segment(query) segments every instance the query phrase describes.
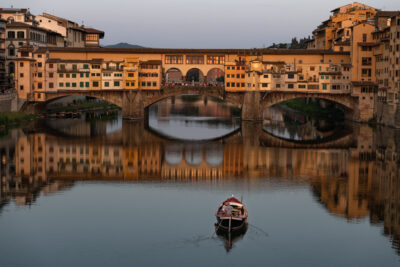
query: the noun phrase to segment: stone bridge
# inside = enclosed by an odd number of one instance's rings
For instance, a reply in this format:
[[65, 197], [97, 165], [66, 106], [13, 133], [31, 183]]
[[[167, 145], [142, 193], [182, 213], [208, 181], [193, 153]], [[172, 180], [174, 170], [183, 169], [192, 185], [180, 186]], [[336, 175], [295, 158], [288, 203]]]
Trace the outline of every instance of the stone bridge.
[[241, 109], [241, 116], [242, 120], [256, 121], [262, 119], [264, 109], [283, 101], [298, 98], [316, 98], [328, 100], [337, 103], [343, 108], [348, 119], [359, 121], [358, 98], [354, 97], [349, 93], [324, 93], [308, 91], [304, 92], [283, 90], [279, 91], [226, 91], [224, 87], [205, 87], [183, 86], [175, 86], [173, 87], [164, 87], [160, 90], [63, 90], [59, 90], [45, 93], [45, 98], [43, 102], [28, 102], [22, 107], [23, 111], [35, 113], [39, 113], [43, 111], [46, 104], [52, 100], [58, 99], [67, 96], [86, 96], [93, 97], [107, 101], [116, 105], [122, 108], [123, 117], [127, 119], [143, 119], [145, 116], [145, 110], [151, 105], [163, 99], [186, 94], [197, 94], [216, 98], [237, 107]]

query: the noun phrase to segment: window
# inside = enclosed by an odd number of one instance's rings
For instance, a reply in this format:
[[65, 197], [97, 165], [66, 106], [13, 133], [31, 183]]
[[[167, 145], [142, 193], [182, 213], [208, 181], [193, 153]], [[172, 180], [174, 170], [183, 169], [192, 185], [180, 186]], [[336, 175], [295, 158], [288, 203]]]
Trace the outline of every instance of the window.
[[54, 88], [54, 83], [50, 82], [49, 84], [49, 88], [52, 89]]
[[228, 81], [226, 85], [228, 87], [230, 87], [230, 83]]
[[63, 74], [61, 72], [59, 75], [59, 78], [63, 78]]
[[20, 62], [20, 67], [24, 67], [24, 63], [22, 62]]
[[84, 73], [80, 73], [80, 77], [83, 78], [84, 77]]
[[204, 56], [198, 55], [190, 55], [186, 56], [186, 64], [204, 64]]
[[65, 82], [65, 87], [70, 87], [70, 83], [68, 81], [66, 84]]
[[22, 84], [20, 87], [20, 90], [23, 90], [24, 88], [24, 86]]
[[266, 78], [270, 77], [267, 75], [262, 76], [265, 78]]
[[99, 77], [100, 75], [100, 73], [96, 73], [96, 76]]
[[86, 73], [86, 77], [88, 78], [89, 77], [89, 73]]
[[72, 74], [72, 78], [76, 78], [76, 74], [74, 74], [76, 73]]
[[15, 32], [13, 31], [9, 31], [8, 34], [8, 38], [14, 39], [15, 37]]
[[89, 69], [89, 65], [87, 64], [83, 64], [83, 69]]
[[75, 72], [77, 69], [77, 65], [75, 64], [74, 65], [73, 63], [72, 68]]
[[[225, 56], [220, 55], [214, 56], [212, 56], [208, 55], [207, 58], [207, 64], [218, 64], [222, 65], [225, 64]], [[232, 68], [233, 70], [233, 67]]]
[[367, 34], [363, 34], [363, 42], [367, 42]]
[[322, 89], [325, 90], [327, 90], [327, 84], [324, 83], [323, 85], [322, 83], [323, 87]]
[[54, 64], [50, 63], [49, 65], [49, 69], [50, 67], [52, 69], [54, 66]]
[[365, 77], [371, 77], [371, 69], [362, 69], [362, 76]]
[[310, 71], [315, 71], [315, 67], [313, 66], [311, 66], [310, 69]]
[[39, 61], [37, 65], [40, 69], [42, 67], [42, 63], [40, 62]]
[[299, 84], [298, 87], [300, 89], [305, 89], [306, 87], [306, 85], [304, 84]]
[[142, 82], [141, 85], [144, 86], [147, 84], [144, 82]]
[[109, 82], [105, 82], [104, 85], [105, 87], [109, 87]]
[[64, 87], [64, 83], [60, 82], [59, 85], [59, 87]]
[[85, 82], [85, 87], [89, 88], [87, 87], [89, 87], [89, 82]]
[[131, 82], [131, 86], [134, 87], [135, 86], [135, 82]]
[[288, 84], [288, 89], [294, 89], [294, 84]]
[[84, 82], [80, 82], [80, 87], [83, 88], [84, 86]]
[[99, 87], [99, 82], [95, 81], [93, 83], [93, 87]]
[[42, 83], [38, 83], [38, 89], [42, 89]]
[[126, 82], [126, 86], [128, 87], [129, 86], [129, 82]]
[[77, 83], [75, 82], [73, 82], [72, 85], [72, 87], [77, 87]]
[[49, 78], [53, 78], [54, 77], [54, 73], [53, 72], [49, 72]]
[[130, 73], [132, 72], [128, 73], [128, 77], [134, 77], [134, 73]]
[[70, 78], [70, 74], [68, 72], [66, 75], [66, 78]]
[[157, 85], [157, 83], [155, 82], [153, 82], [153, 87], [156, 87]]
[[97, 65], [93, 64], [92, 67], [92, 69], [100, 69], [100, 65], [95, 64]]
[[147, 86], [150, 87], [151, 86], [151, 82], [147, 82]]
[[265, 88], [269, 87], [268, 86], [268, 83], [262, 83], [262, 87]]
[[23, 78], [24, 77], [24, 73], [20, 73], [20, 77]]
[[183, 64], [183, 56], [181, 55], [166, 55], [165, 58], [165, 63], [168, 64]]
[[42, 76], [42, 72], [39, 72], [38, 75], [39, 78], [43, 77]]
[[372, 63], [372, 58], [370, 57], [363, 57], [362, 60], [362, 65], [365, 66], [370, 66]]
[[294, 79], [294, 74], [288, 74], [288, 78], [290, 79]]
[[9, 53], [9, 56], [15, 56], [15, 48], [12, 46], [11, 45], [8, 49]]
[[114, 86], [120, 86], [120, 82], [118, 81], [114, 81]]

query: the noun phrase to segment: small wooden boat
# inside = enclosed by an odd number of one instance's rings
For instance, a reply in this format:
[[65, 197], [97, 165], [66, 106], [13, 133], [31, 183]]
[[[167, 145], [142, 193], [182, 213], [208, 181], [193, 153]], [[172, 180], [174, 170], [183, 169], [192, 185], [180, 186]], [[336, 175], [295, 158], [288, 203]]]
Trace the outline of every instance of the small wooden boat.
[[247, 210], [243, 203], [239, 201], [239, 200], [232, 196], [220, 204], [215, 214], [218, 222], [216, 225], [218, 230], [222, 230], [230, 232], [233, 231], [238, 231], [247, 225], [248, 215]]

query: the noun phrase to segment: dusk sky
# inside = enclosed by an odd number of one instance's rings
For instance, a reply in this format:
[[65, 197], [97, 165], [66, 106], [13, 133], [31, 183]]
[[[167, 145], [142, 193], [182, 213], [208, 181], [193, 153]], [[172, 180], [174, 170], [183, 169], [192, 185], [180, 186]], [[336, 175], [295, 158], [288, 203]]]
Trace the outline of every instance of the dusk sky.
[[[313, 29], [319, 25], [321, 21], [328, 19], [332, 9], [352, 2], [341, 0], [305, 0], [301, 1], [287, 0], [170, 0], [116, 0], [110, 1], [88, 0], [71, 0], [67, 1], [49, 0], [3, 0], [1, 6], [6, 7], [30, 8], [33, 14], [40, 14], [46, 12], [75, 21], [86, 26], [95, 28], [105, 31], [105, 37], [102, 41], [102, 45], [114, 44], [120, 42], [125, 42], [150, 47], [177, 48], [248, 48], [268, 46], [274, 42], [290, 42], [292, 37], [304, 37], [310, 35]], [[361, 2], [374, 7], [383, 10], [400, 10], [400, 0], [375, 0]]]

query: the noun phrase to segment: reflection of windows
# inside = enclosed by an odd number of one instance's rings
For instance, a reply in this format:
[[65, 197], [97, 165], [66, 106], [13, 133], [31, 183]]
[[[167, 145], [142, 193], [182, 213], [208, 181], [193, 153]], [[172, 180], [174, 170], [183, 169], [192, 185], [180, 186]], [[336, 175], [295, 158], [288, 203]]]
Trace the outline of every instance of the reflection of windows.
[[223, 64], [225, 63], [224, 59], [226, 58], [223, 56], [207, 56], [207, 64]]
[[167, 55], [166, 54], [165, 59], [166, 64], [183, 64], [183, 56], [181, 55]]
[[186, 64], [204, 64], [204, 56], [186, 56]]

